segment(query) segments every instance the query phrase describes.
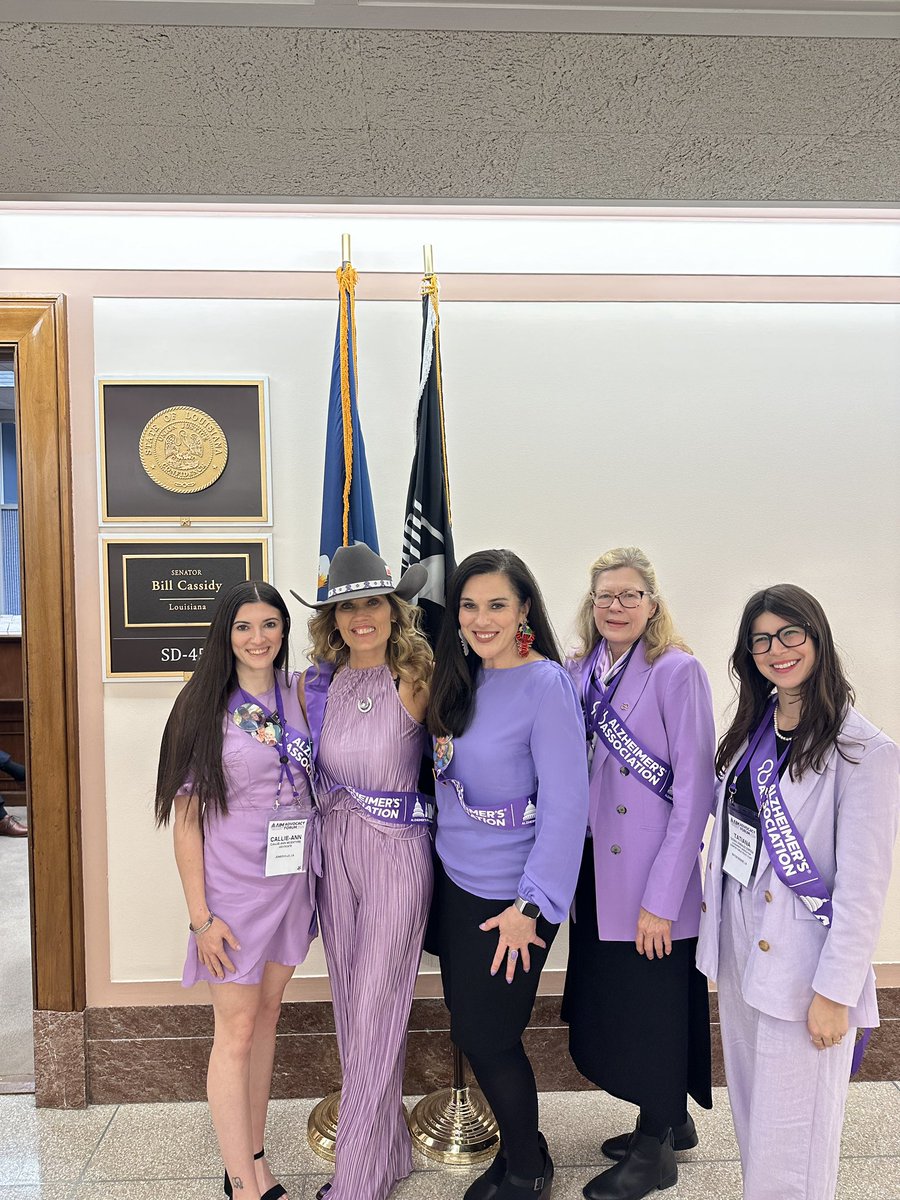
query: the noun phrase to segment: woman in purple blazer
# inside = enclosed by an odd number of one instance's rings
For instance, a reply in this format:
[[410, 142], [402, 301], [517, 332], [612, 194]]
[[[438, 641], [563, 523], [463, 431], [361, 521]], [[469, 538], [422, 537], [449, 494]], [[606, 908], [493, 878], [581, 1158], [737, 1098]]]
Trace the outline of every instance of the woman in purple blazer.
[[697, 965], [717, 984], [728, 1093], [742, 1162], [744, 1200], [834, 1200], [842, 1124], [857, 1031], [879, 1024], [872, 962], [889, 882], [900, 807], [900, 756], [896, 745], [853, 708], [854, 693], [843, 672], [825, 614], [817, 600], [798, 586], [783, 584], [755, 593], [744, 609], [730, 666], [740, 688], [736, 716], [718, 747], [717, 766], [721, 777], [716, 825], [710, 849]]
[[563, 1015], [570, 1027], [570, 1054], [580, 1072], [605, 1091], [640, 1107], [635, 1131], [606, 1140], [600, 1149], [616, 1163], [591, 1180], [583, 1190], [588, 1200], [634, 1200], [677, 1182], [675, 1152], [698, 1144], [687, 1106], [688, 1093], [703, 1107], [711, 1107], [710, 1048], [707, 983], [694, 964], [701, 903], [700, 848], [714, 798], [715, 728], [707, 674], [676, 633], [650, 562], [640, 549], [627, 547], [610, 550], [591, 565], [589, 592], [580, 611], [581, 653], [570, 664], [584, 708], [591, 762], [590, 817], [573, 913]]

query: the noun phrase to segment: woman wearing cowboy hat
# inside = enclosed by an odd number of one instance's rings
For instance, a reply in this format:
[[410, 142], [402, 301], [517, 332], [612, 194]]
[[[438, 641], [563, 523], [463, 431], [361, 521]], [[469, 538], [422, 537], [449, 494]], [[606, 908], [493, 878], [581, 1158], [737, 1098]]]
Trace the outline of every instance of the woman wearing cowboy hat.
[[306, 606], [320, 610], [309, 622], [312, 664], [300, 684], [316, 763], [322, 863], [317, 902], [330, 983], [343, 1076], [333, 1181], [319, 1191], [331, 1200], [381, 1200], [412, 1171], [411, 1144], [401, 1104], [407, 1025], [432, 890], [431, 823], [432, 803], [416, 791], [426, 736], [424, 721], [432, 663], [431, 649], [418, 627], [417, 610], [408, 602], [426, 582], [425, 568], [412, 566], [395, 585], [385, 562], [365, 544], [338, 548], [330, 565], [325, 600]]

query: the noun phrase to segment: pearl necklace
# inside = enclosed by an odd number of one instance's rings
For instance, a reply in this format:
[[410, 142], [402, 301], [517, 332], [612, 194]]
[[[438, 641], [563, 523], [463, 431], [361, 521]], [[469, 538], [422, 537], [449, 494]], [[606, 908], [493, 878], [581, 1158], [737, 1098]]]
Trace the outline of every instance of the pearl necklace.
[[778, 724], [778, 707], [776, 703], [775, 709], [773, 711], [773, 718], [776, 737], [783, 741], [788, 742], [792, 741], [792, 737], [791, 734], [782, 733]]

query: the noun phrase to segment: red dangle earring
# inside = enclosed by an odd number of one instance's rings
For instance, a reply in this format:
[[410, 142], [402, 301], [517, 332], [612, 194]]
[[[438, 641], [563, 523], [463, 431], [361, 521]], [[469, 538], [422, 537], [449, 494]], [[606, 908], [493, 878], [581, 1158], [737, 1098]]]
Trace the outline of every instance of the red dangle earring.
[[535, 635], [528, 623], [526, 618], [519, 625], [515, 635], [515, 639], [519, 656], [523, 658], [527, 658], [535, 639]]

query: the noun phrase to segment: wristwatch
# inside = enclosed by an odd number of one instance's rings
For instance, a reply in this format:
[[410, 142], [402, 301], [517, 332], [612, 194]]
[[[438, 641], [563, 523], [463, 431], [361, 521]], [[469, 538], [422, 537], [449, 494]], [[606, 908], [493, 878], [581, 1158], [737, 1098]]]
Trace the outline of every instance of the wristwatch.
[[514, 900], [514, 907], [527, 918], [536, 919], [541, 916], [541, 911], [538, 905], [527, 901], [519, 896]]

